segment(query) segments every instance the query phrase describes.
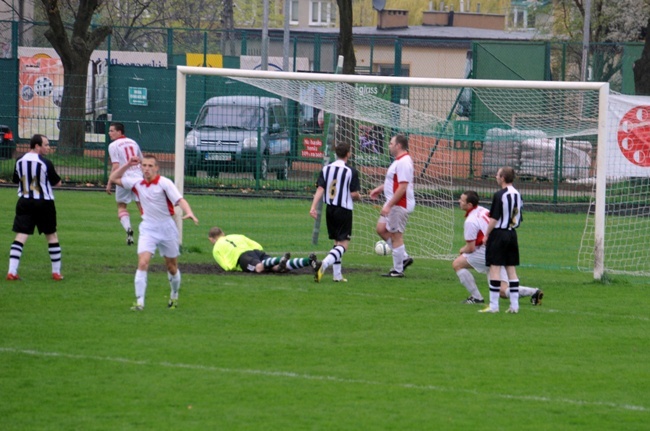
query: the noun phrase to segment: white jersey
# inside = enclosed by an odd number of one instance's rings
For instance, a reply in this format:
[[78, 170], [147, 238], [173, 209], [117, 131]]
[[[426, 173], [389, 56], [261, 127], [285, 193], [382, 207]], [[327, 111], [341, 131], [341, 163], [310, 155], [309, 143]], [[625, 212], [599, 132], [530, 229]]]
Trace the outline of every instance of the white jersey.
[[149, 183], [145, 180], [131, 177], [121, 179], [124, 188], [132, 190], [139, 198], [142, 209], [142, 217], [143, 221], [142, 225], [146, 227], [153, 228], [169, 223], [173, 223], [174, 207], [182, 198], [182, 196], [172, 181], [165, 177], [159, 175]]
[[398, 187], [399, 183], [408, 182], [408, 186], [405, 195], [395, 204], [406, 209], [408, 213], [412, 212], [415, 207], [414, 187], [413, 186], [414, 170], [413, 161], [408, 153], [405, 153], [394, 160], [388, 169], [384, 185], [384, 194], [387, 202], [392, 198]]
[[[134, 140], [124, 137], [115, 140], [109, 145], [108, 150], [111, 161], [111, 163], [118, 163], [118, 167], [120, 167], [127, 163], [131, 157], [136, 156], [142, 160], [142, 153], [138, 144]], [[142, 178], [142, 172], [140, 166], [136, 165], [131, 167], [124, 173], [123, 177], [133, 177]]]
[[464, 238], [466, 242], [475, 241], [475, 247], [477, 248], [484, 245], [485, 237], [488, 227], [490, 214], [489, 210], [481, 206], [477, 206], [477, 207], [467, 212], [465, 216], [464, 229]]

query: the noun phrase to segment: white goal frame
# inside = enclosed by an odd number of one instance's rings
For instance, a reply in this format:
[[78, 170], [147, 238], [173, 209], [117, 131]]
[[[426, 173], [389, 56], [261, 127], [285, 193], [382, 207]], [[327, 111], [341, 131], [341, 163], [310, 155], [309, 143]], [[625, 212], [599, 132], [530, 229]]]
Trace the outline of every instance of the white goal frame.
[[[177, 162], [174, 169], [175, 183], [181, 193], [184, 193], [184, 180], [185, 138], [186, 80], [188, 75], [193, 75], [288, 80], [375, 84], [386, 83], [397, 85], [478, 88], [530, 89], [553, 90], [557, 89], [598, 91], [598, 108], [596, 178], [596, 189], [594, 223], [594, 278], [600, 280], [604, 273], [606, 189], [607, 165], [607, 144], [606, 140], [609, 87], [609, 83], [580, 82], [531, 81], [446, 79], [405, 77], [383, 77], [360, 75], [338, 75], [318, 73], [304, 73], [233, 69], [177, 66], [176, 83], [175, 151], [175, 158]], [[178, 216], [179, 236], [182, 244], [182, 222]]]

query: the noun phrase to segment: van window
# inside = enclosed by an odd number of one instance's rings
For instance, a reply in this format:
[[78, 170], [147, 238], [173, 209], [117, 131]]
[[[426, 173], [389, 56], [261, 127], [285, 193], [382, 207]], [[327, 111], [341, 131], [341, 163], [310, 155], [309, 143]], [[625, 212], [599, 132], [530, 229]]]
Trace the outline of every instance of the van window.
[[262, 109], [258, 107], [253, 107], [230, 105], [211, 105], [203, 107], [199, 115], [195, 127], [225, 128], [229, 128], [249, 130], [256, 130], [260, 125], [262, 117], [263, 119]]
[[280, 127], [280, 130], [283, 131], [287, 129], [287, 121], [286, 114], [284, 108], [280, 105], [275, 105], [271, 107], [269, 119], [270, 123], [270, 127], [277, 123]]

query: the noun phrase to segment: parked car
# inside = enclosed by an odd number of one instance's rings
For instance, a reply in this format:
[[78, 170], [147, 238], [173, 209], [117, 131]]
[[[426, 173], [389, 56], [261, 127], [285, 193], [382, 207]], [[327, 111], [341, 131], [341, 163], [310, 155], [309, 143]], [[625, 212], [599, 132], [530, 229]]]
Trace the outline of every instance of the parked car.
[[290, 166], [289, 158], [291, 147], [290, 137], [286, 111], [281, 100], [276, 98], [238, 95], [213, 97], [206, 101], [199, 112], [194, 124], [186, 123], [188, 132], [185, 142], [185, 174], [194, 177], [198, 171], [207, 171], [208, 175], [216, 177], [222, 172], [252, 173], [255, 179], [267, 179], [268, 172], [275, 172], [278, 179], [287, 179]]
[[11, 129], [5, 125], [0, 125], [0, 159], [9, 159], [14, 157], [16, 146]]

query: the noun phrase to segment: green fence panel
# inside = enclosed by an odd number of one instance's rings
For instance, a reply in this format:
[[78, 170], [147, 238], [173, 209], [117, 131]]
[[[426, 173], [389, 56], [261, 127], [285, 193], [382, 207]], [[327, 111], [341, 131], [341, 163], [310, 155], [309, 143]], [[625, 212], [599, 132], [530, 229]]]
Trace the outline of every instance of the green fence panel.
[[2, 93], [0, 96], [0, 123], [9, 126], [14, 133], [14, 139], [18, 138], [17, 116], [18, 108], [18, 99], [19, 95], [18, 86], [18, 72], [17, 61], [14, 59], [0, 59], [0, 78]]
[[[110, 81], [109, 104], [112, 121], [118, 121], [125, 124], [127, 135], [138, 142], [143, 151], [174, 152], [174, 129], [176, 85], [175, 70], [162, 68], [150, 68], [123, 66], [110, 66]], [[141, 96], [146, 93], [146, 97]]]

